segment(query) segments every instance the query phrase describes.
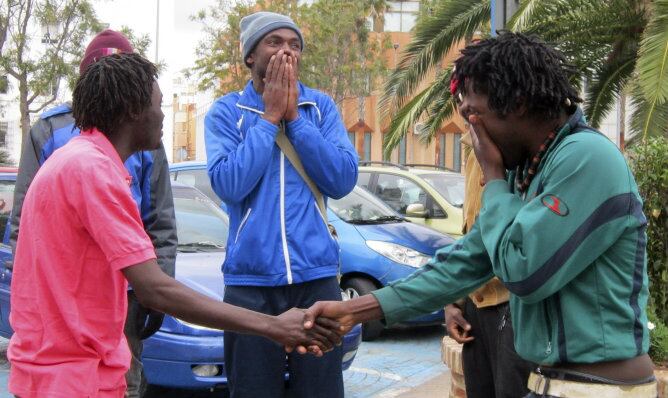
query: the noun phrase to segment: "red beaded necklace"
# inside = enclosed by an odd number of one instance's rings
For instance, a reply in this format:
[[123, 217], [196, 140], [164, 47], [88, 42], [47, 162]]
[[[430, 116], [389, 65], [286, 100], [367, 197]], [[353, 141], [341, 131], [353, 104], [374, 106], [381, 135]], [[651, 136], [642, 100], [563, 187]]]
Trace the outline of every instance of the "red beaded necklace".
[[546, 139], [532, 159], [531, 163], [526, 173], [524, 175], [519, 165], [517, 168], [515, 178], [515, 182], [517, 190], [522, 196], [530, 185], [537, 171], [537, 169], [545, 153], [556, 137], [556, 133], [552, 130]]

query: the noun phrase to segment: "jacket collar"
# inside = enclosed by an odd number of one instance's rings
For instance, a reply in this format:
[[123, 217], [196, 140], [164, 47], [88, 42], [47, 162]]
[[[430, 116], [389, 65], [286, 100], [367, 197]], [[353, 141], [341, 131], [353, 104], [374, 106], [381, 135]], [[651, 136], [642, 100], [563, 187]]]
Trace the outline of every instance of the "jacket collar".
[[557, 132], [557, 136], [548, 151], [550, 152], [567, 136], [581, 129], [586, 128], [591, 130], [595, 130], [588, 126], [582, 110], [580, 107], [577, 107], [573, 113], [572, 113], [567, 121]]
[[[246, 85], [243, 91], [240, 92], [240, 97], [237, 102], [237, 106], [259, 113], [264, 113], [264, 104], [262, 100], [262, 96], [255, 90], [252, 79]], [[310, 104], [311, 105], [316, 105], [316, 100], [312, 92], [309, 88], [299, 81], [298, 83], [299, 87], [299, 91], [298, 106]]]
[[44, 120], [50, 117], [58, 115], [72, 112], [72, 110], [71, 103], [67, 102], [68, 103], [65, 103], [49, 109], [44, 112], [40, 115], [40, 118]]

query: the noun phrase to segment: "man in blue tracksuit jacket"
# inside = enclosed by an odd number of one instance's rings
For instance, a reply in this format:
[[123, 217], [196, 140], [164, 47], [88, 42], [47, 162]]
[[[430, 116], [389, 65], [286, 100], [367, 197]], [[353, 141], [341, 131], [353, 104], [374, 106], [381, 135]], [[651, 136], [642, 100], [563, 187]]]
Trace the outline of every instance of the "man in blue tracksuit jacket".
[[[278, 314], [292, 307], [308, 307], [318, 299], [341, 299], [337, 278], [339, 250], [308, 186], [275, 142], [280, 125], [284, 125], [286, 134], [299, 156], [305, 170], [325, 197], [340, 198], [349, 193], [356, 184], [358, 157], [348, 138], [337, 109], [331, 98], [298, 82], [297, 74], [303, 43], [302, 33], [289, 17], [269, 12], [259, 12], [241, 19], [241, 36], [244, 61], [251, 70], [252, 79], [241, 92], [231, 93], [217, 99], [204, 120], [209, 175], [213, 189], [225, 201], [230, 217], [230, 231], [223, 270], [226, 287], [225, 302], [269, 314]], [[301, 397], [343, 397], [340, 347], [320, 358], [288, 354], [287, 361], [290, 377], [285, 384], [286, 356], [284, 349], [264, 338], [225, 332], [225, 362], [231, 397], [281, 397], [285, 395]]]
[[[140, 211], [145, 230], [151, 239], [155, 248], [158, 263], [162, 270], [170, 276], [174, 277], [177, 240], [173, 200], [165, 151], [162, 146], [159, 150], [136, 152], [128, 158], [125, 165], [132, 177], [130, 189]], [[24, 139], [14, 195], [14, 202], [10, 223], [10, 242], [14, 253], [20, 224], [22, 206], [29, 186], [38, 170], [52, 153], [80, 134], [73, 118], [71, 104], [67, 103], [50, 109], [43, 113]], [[125, 334], [132, 353], [132, 359], [130, 368], [126, 375], [127, 387], [126, 397], [141, 397], [146, 386], [141, 362], [142, 340], [157, 331], [162, 322], [163, 314], [147, 310], [139, 304], [131, 289], [128, 293], [128, 312], [125, 328]], [[131, 44], [121, 33], [107, 29], [95, 36], [88, 46], [79, 67], [82, 74], [88, 66], [104, 56], [121, 52], [134, 52]]]

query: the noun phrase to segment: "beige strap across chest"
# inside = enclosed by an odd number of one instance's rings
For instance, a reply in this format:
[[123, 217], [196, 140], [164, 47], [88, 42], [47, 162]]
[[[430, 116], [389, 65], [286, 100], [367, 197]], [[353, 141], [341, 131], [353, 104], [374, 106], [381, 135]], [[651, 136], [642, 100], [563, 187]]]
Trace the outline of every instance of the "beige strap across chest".
[[327, 215], [323, 196], [311, 178], [307, 174], [296, 151], [285, 133], [284, 127], [281, 123], [276, 138], [276, 143], [283, 152], [293, 166], [298, 172], [313, 194], [315, 198], [317, 205], [324, 220], [327, 221]]

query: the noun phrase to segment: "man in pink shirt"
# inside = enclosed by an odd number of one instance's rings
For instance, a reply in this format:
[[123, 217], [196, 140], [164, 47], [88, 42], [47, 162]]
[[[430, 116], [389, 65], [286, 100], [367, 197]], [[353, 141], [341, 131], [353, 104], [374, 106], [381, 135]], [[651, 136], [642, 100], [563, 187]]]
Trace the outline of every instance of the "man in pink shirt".
[[130, 354], [123, 330], [127, 305], [127, 282], [131, 283], [140, 302], [147, 307], [205, 326], [256, 334], [271, 338], [290, 350], [296, 346], [310, 346], [311, 351], [318, 354], [341, 342], [329, 329], [338, 325], [319, 319], [325, 328], [296, 308], [276, 317], [253, 312], [216, 301], [189, 289], [164, 274], [157, 265], [155, 251], [144, 229], [138, 209], [130, 193], [131, 178], [123, 164], [131, 153], [160, 147], [164, 115], [160, 106], [163, 97], [157, 84], [155, 66], [137, 54], [118, 54], [105, 57], [90, 67], [79, 79], [74, 92], [73, 109], [76, 125], [83, 131], [47, 160], [36, 175], [26, 195], [13, 272], [10, 321], [14, 331], [8, 350], [11, 366], [9, 390], [20, 398], [77, 397], [122, 397], [126, 387], [124, 375], [130, 364]]

